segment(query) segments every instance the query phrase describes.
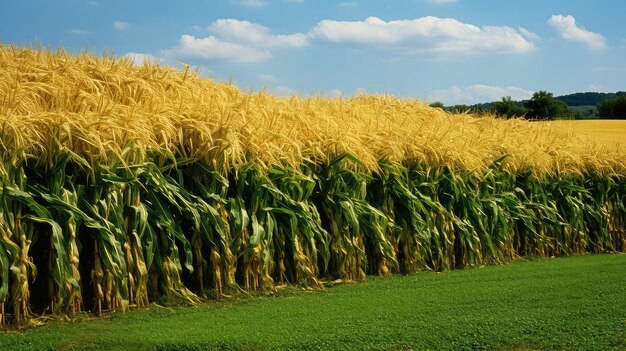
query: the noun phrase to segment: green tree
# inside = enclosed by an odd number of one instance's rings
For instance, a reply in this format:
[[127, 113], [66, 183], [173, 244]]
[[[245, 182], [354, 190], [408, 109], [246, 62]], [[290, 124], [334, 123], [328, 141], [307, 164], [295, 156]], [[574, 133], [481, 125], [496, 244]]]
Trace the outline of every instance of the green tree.
[[495, 102], [493, 105], [493, 110], [496, 115], [509, 118], [523, 116], [527, 111], [521, 107], [517, 106], [515, 102], [511, 99], [510, 95], [505, 97], [502, 97], [501, 101]]
[[560, 117], [566, 116], [568, 112], [568, 106], [563, 102], [554, 98], [552, 93], [545, 91], [538, 91], [533, 94], [532, 98], [525, 103], [525, 106], [528, 110], [527, 117], [530, 119], [539, 119], [537, 120], [553, 119]]
[[450, 108], [451, 112], [459, 114], [465, 113], [469, 111], [471, 111], [471, 107], [467, 105], [463, 104], [456, 104]]
[[435, 102], [433, 103], [432, 103], [428, 106], [435, 108], [439, 108], [443, 110], [444, 108], [444, 104], [441, 102]]
[[600, 118], [617, 119], [626, 118], [626, 96], [621, 96], [614, 98], [605, 100], [600, 102], [597, 106]]

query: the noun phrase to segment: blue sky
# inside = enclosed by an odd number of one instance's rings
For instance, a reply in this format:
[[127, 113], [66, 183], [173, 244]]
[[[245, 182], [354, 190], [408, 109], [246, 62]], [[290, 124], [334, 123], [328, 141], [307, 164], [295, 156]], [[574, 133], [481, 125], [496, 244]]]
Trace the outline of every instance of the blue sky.
[[373, 0], [351, 1], [301, 0], [271, 0], [173, 1], [139, 0], [52, 1], [2, 0], [0, 4], [0, 43], [30, 45], [36, 43], [53, 48], [61, 47], [74, 52], [89, 49], [98, 53], [105, 51], [133, 57], [138, 64], [145, 58], [159, 59], [162, 64], [180, 67], [177, 60], [199, 67], [202, 74], [220, 81], [231, 80], [244, 89], [266, 89], [282, 96], [295, 93], [351, 96], [363, 92], [386, 93], [429, 101], [442, 101], [447, 104], [486, 102], [505, 96], [521, 99], [529, 97], [533, 91], [547, 90], [559, 95], [584, 91], [612, 92], [626, 89], [626, 1], [620, 0]]

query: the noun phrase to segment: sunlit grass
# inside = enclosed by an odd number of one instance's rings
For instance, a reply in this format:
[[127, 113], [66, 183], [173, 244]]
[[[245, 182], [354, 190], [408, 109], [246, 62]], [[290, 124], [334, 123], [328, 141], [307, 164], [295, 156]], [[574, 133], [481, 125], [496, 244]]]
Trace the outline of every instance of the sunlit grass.
[[542, 259], [505, 265], [449, 272], [444, 274], [426, 273], [380, 279], [372, 278], [360, 284], [335, 286], [324, 291], [279, 291], [275, 296], [231, 301], [214, 302], [195, 308], [161, 308], [152, 306], [151, 310], [105, 316], [105, 320], [94, 320], [78, 322], [51, 322], [46, 326], [24, 331], [0, 334], [0, 348], [10, 350], [72, 349], [77, 350], [103, 349], [168, 350], [272, 350], [285, 349], [298, 350], [415, 349], [457, 350], [476, 349], [528, 350], [595, 350], [618, 349], [626, 347], [626, 286], [624, 282], [626, 255], [597, 255], [554, 259]]

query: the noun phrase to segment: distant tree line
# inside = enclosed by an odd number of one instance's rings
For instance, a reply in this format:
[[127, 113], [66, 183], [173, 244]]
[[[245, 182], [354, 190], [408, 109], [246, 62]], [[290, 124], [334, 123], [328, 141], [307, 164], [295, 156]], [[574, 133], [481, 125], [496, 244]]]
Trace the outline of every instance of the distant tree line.
[[562, 119], [579, 119], [602, 118], [611, 119], [626, 118], [626, 92], [608, 93], [598, 93], [592, 92], [572, 94], [556, 97], [552, 93], [545, 91], [538, 91], [528, 100], [518, 101], [512, 100], [510, 96], [503, 97], [500, 101], [471, 105], [462, 104], [447, 106], [440, 102], [434, 102], [431, 106], [455, 113], [486, 114], [494, 114], [505, 118], [520, 117], [535, 120]]
[[621, 119], [626, 118], [626, 95], [622, 95], [614, 98], [601, 101], [597, 106], [599, 113], [600, 118], [616, 119]]
[[569, 106], [596, 106], [604, 100], [611, 99], [621, 96], [626, 96], [626, 92], [621, 91], [614, 93], [603, 93], [593, 92], [575, 93], [567, 95], [556, 97], [556, 99], [561, 100]]

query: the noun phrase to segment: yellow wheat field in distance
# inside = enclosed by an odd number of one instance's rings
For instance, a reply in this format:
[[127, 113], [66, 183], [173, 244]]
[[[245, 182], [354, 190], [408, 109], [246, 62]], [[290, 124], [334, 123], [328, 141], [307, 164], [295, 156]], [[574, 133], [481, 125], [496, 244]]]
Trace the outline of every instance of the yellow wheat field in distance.
[[407, 164], [421, 162], [481, 171], [501, 156], [509, 155], [503, 165], [515, 172], [529, 169], [540, 175], [593, 170], [600, 173], [626, 173], [626, 153], [623, 147], [599, 145], [573, 137], [571, 132], [554, 124], [449, 114], [430, 107], [421, 101], [384, 95], [359, 96], [351, 98], [299, 97], [278, 98], [265, 92], [246, 93], [233, 86], [197, 76], [193, 72], [150, 64], [135, 66], [128, 60], [90, 54], [71, 55], [65, 52], [7, 46], [0, 46], [0, 122], [4, 128], [2, 141], [4, 150], [20, 150], [45, 161], [56, 132], [65, 147], [89, 159], [103, 161], [122, 157], [123, 149], [132, 144], [135, 158], [142, 159], [149, 150], [166, 150], [175, 156], [199, 159], [225, 172], [252, 162], [265, 166], [280, 163], [299, 165], [306, 161], [325, 162], [344, 152], [352, 154], [370, 171], [375, 171], [380, 160], [398, 161]]
[[610, 147], [620, 144], [622, 148], [626, 148], [626, 120], [566, 120], [562, 121], [547, 122], [570, 133], [574, 136], [583, 138], [591, 142]]

